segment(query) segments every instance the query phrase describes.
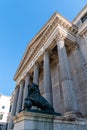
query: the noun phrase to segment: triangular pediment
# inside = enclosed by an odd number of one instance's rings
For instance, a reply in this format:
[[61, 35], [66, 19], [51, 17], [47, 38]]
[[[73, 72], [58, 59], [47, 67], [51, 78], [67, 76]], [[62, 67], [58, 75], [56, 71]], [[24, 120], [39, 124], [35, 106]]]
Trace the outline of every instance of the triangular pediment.
[[21, 61], [14, 77], [14, 80], [16, 80], [20, 72], [20, 70], [21, 72], [23, 68], [26, 64], [30, 57], [34, 51], [34, 50], [37, 46], [39, 44], [44, 41], [43, 40], [43, 39], [47, 33], [48, 30], [49, 32], [49, 28], [51, 32], [52, 25], [56, 25], [54, 24], [60, 25], [65, 27], [63, 28], [66, 28], [74, 33], [78, 32], [77, 31], [77, 29], [67, 20], [59, 14], [57, 12], [55, 13], [54, 14], [44, 26], [32, 40], [28, 45], [25, 52], [23, 57]]

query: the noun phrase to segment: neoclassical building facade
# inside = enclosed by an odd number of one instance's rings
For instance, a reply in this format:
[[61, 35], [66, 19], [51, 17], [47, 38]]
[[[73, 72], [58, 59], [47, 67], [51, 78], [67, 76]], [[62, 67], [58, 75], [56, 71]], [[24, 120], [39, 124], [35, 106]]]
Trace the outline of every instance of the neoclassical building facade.
[[27, 86], [33, 82], [40, 86], [39, 87], [41, 95], [45, 97], [49, 103], [53, 105], [54, 109], [56, 112], [60, 112], [63, 116], [69, 114], [75, 114], [80, 113], [84, 116], [82, 117], [87, 117], [87, 5], [86, 5], [77, 16], [71, 23], [59, 14], [56, 12], [39, 32], [28, 45], [18, 68], [15, 74], [14, 79], [16, 82], [16, 86], [14, 92], [14, 99], [13, 103], [9, 120], [8, 129], [8, 130], [12, 129], [13, 125], [13, 117], [16, 115], [23, 109], [24, 105], [24, 99], [27, 97], [28, 93], [28, 88]]

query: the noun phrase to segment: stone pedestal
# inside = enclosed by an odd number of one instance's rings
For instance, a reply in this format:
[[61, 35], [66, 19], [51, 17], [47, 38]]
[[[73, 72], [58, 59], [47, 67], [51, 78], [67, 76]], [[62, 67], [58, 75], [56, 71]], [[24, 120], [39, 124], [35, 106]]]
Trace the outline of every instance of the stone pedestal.
[[80, 118], [78, 119], [80, 120], [71, 121], [67, 121], [65, 117], [56, 116], [54, 115], [46, 114], [31, 112], [24, 111], [20, 113], [14, 117], [14, 129], [12, 130], [87, 130], [87, 121], [85, 118], [84, 120]]
[[48, 114], [44, 114], [31, 112], [24, 112], [26, 111], [19, 113], [16, 117], [15, 115], [14, 122], [14, 129], [12, 130], [53, 130], [53, 115]]

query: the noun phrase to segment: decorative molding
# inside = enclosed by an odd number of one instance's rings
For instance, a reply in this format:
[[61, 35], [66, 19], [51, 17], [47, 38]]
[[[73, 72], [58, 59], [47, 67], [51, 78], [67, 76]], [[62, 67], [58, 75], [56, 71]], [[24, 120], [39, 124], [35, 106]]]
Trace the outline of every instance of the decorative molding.
[[52, 40], [53, 42], [56, 37], [56, 33], [57, 35], [59, 30], [57, 26], [55, 29], [49, 37], [44, 44], [40, 44], [38, 48], [38, 50], [36, 53], [34, 50], [33, 57], [32, 55], [31, 60], [28, 61], [26, 66], [24, 67], [23, 68], [23, 69], [20, 74], [20, 77], [19, 75], [17, 79], [17, 83], [18, 85], [23, 78], [24, 80], [24, 78], [26, 75], [31, 69], [38, 60], [40, 56], [41, 57], [46, 49], [49, 50], [50, 44], [51, 46]]
[[56, 35], [56, 38], [55, 39], [57, 44], [59, 41], [63, 41], [67, 38], [66, 37], [59, 29]]
[[44, 51], [49, 47], [51, 43], [55, 38], [55, 34], [57, 33], [58, 29], [57, 27], [47, 40], [44, 45], [42, 43], [39, 49], [38, 47], [38, 51], [36, 54], [34, 51], [34, 54], [31, 59], [32, 60], [29, 60], [28, 64], [27, 62], [27, 67], [22, 68], [24, 69], [24, 71], [22, 70], [23, 71], [19, 74], [22, 75], [17, 78], [17, 84], [19, 84], [20, 80], [22, 80], [24, 76], [25, 78], [26, 73], [29, 72], [29, 71], [34, 65], [37, 61], [42, 54], [43, 56]]
[[[55, 38], [56, 36], [57, 38], [56, 34], [58, 35], [58, 38], [63, 38], [63, 37], [65, 33], [65, 37], [71, 37], [71, 41], [72, 39], [75, 43], [75, 33], [74, 35], [75, 30], [69, 22], [66, 22], [61, 19], [65, 19], [64, 18], [60, 19], [58, 14], [57, 13], [53, 20], [51, 24], [51, 21], [50, 24], [44, 31], [41, 35], [36, 38], [38, 39], [33, 42], [35, 43], [32, 43], [32, 46], [29, 46], [22, 61], [21, 62], [21, 63], [17, 71], [16, 72], [15, 77], [14, 75], [14, 80], [18, 80], [16, 81], [19, 82], [19, 80], [23, 78], [25, 75], [24, 70], [27, 73], [33, 66], [35, 63], [36, 61], [37, 63], [36, 59], [38, 59], [43, 53], [46, 48], [47, 50], [47, 45], [48, 47]], [[62, 33], [59, 33], [59, 31], [60, 29]], [[22, 74], [22, 78], [20, 77]], [[56, 33], [54, 33], [55, 31]], [[49, 44], [48, 42], [49, 40]]]
[[[40, 50], [42, 46], [44, 46], [45, 43], [50, 36], [51, 34], [55, 29], [58, 25], [58, 24], [54, 22], [50, 27], [46, 33], [45, 31], [45, 33], [41, 39], [38, 43], [37, 48], [36, 46], [35, 50], [33, 50], [31, 54], [28, 55], [26, 61], [24, 61], [24, 65], [23, 63], [21, 67], [20, 65], [21, 69], [20, 68], [18, 72], [15, 73], [18, 74], [16, 73], [20, 73], [20, 72], [24, 67], [26, 63], [27, 65], [27, 63], [30, 59], [30, 62], [32, 58], [32, 54], [34, 59], [34, 53], [35, 55], [38, 51], [39, 50]], [[16, 76], [15, 74], [14, 80], [15, 78], [15, 81], [17, 77]]]
[[80, 26], [78, 30], [78, 34], [81, 36], [85, 35], [87, 32], [87, 20], [85, 21], [84, 22], [81, 26]]

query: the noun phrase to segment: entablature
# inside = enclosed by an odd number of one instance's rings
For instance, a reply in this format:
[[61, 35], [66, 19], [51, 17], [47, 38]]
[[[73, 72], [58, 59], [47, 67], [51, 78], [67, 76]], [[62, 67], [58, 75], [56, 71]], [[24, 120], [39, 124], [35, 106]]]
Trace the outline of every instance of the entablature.
[[25, 77], [28, 72], [32, 72], [32, 69], [34, 65], [37, 61], [40, 62], [40, 58], [43, 54], [46, 49], [51, 50], [52, 50], [55, 45], [56, 47], [56, 42], [52, 42], [56, 39], [56, 36], [58, 33], [59, 30], [61, 34], [62, 33], [66, 39], [67, 39], [71, 42], [69, 46], [71, 46], [71, 43], [72, 43], [73, 46], [76, 45], [76, 41], [75, 36], [72, 35], [65, 31], [62, 31], [62, 27], [60, 30], [59, 26], [57, 26], [54, 31], [50, 34], [49, 38], [47, 38], [45, 42], [41, 42], [43, 43], [41, 44], [37, 47], [37, 50], [33, 52], [33, 54], [29, 60], [28, 59], [25, 65], [25, 67], [24, 65], [22, 69], [21, 69], [17, 78], [17, 83], [19, 84], [20, 81]]
[[[45, 25], [45, 26], [30, 43], [27, 47], [26, 51], [22, 60], [14, 77], [14, 80], [20, 81], [18, 80], [21, 79], [25, 76], [25, 74], [23, 74], [28, 72], [35, 62], [35, 59], [38, 60], [39, 56], [42, 55], [42, 54], [45, 49], [50, 47], [51, 46], [53, 45], [51, 44], [54, 39], [55, 39], [56, 33], [60, 30], [66, 37], [68, 39], [72, 42], [74, 43], [76, 42], [75, 35], [77, 33], [78, 29], [77, 30], [76, 26], [73, 25], [57, 13], [55, 13], [53, 17], [49, 20], [51, 21], [48, 21], [47, 25]], [[22, 78], [19, 77], [22, 75]], [[25, 72], [24, 71], [25, 69]]]

